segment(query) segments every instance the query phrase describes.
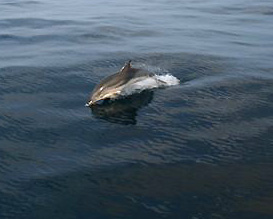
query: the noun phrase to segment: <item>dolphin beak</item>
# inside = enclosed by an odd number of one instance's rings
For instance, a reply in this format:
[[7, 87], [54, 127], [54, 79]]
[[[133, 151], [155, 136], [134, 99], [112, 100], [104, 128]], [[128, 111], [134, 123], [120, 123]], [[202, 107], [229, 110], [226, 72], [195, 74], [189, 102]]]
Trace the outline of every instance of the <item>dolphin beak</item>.
[[91, 99], [89, 102], [84, 105], [87, 107], [88, 107], [92, 105], [93, 103], [93, 101]]

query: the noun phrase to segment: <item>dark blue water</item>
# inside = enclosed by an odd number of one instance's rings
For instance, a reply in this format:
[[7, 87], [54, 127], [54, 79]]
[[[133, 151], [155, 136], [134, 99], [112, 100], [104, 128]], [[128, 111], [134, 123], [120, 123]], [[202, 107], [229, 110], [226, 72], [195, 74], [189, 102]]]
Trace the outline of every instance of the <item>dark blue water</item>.
[[[147, 1], [137, 0], [97, 1], [1, 0], [0, 8], [0, 218], [32, 219], [51, 218], [77, 219], [102, 218], [188, 218], [192, 219], [213, 218], [273, 218], [273, 30], [273, 0], [253, 1], [249, 0], [209, 1], [189, 0], [181, 1], [169, 0]], [[159, 73], [170, 73], [181, 80], [181, 85], [137, 94], [118, 101], [91, 109], [84, 107], [91, 91], [102, 78], [117, 71], [130, 58], [134, 63]]]

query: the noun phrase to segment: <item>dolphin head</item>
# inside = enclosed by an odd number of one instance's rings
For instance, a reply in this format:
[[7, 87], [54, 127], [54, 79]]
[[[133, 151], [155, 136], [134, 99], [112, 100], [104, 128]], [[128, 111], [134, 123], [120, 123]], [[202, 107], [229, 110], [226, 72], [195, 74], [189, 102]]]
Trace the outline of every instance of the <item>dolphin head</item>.
[[100, 85], [96, 88], [95, 88], [91, 95], [90, 99], [86, 104], [86, 106], [90, 106], [95, 104], [99, 101], [107, 99], [112, 99], [117, 97], [121, 92], [122, 91], [118, 88], [120, 87], [104, 87], [102, 84], [100, 87]]
[[131, 70], [131, 60], [130, 60], [122, 67], [120, 71], [115, 74], [109, 76], [102, 80], [94, 89], [89, 100], [86, 104], [86, 106], [90, 106], [96, 104], [98, 101], [108, 99], [112, 99], [117, 97], [121, 92], [121, 90], [124, 84], [128, 81], [129, 77], [129, 73]]

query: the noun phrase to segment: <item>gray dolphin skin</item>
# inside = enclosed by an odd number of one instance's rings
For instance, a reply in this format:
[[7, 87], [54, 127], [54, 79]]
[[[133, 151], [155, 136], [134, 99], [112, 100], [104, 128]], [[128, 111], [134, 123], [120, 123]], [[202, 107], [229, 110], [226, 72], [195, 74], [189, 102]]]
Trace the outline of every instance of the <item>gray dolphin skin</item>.
[[129, 60], [121, 69], [120, 71], [103, 79], [94, 89], [89, 100], [86, 104], [86, 106], [90, 106], [96, 104], [98, 101], [108, 99], [113, 99], [118, 97], [121, 93], [123, 88], [137, 82], [142, 80], [145, 78], [153, 76], [153, 73], [148, 72], [144, 70], [139, 69], [131, 67], [131, 60]]

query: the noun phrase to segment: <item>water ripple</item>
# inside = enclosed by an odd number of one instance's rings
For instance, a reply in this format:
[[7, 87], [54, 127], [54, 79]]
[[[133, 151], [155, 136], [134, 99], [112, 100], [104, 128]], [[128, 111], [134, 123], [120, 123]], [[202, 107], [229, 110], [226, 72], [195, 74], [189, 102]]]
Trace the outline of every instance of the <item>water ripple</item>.
[[[272, 218], [272, 174], [273, 146], [272, 34], [272, 3], [268, 0], [256, 2], [244, 1], [179, 1], [175, 0], [145, 1], [55, 1], [3, 0], [0, 4], [0, 51], [0, 218], [91, 218], [140, 218]], [[91, 109], [83, 107], [92, 89], [103, 78], [119, 70], [130, 58], [137, 67], [148, 69], [157, 74], [172, 74], [182, 82], [179, 86], [155, 90]]]

